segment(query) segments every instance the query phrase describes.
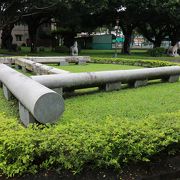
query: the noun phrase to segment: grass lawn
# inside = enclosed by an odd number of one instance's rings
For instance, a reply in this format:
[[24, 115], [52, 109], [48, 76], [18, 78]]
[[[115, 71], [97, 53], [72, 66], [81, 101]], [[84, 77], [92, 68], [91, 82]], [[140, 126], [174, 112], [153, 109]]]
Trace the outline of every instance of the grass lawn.
[[101, 123], [110, 115], [115, 121], [118, 117], [127, 119], [132, 120], [139, 120], [153, 115], [157, 115], [165, 113], [174, 112], [180, 110], [179, 104], [180, 102], [180, 82], [177, 83], [170, 84], [168, 83], [156, 83], [149, 85], [145, 87], [134, 89], [124, 89], [119, 91], [109, 92], [99, 92], [94, 94], [90, 94], [86, 96], [85, 95], [71, 98], [65, 100], [66, 110], [63, 116], [62, 121], [64, 122], [68, 122], [72, 119], [82, 119], [91, 122], [95, 121]]
[[143, 67], [135, 66], [122, 65], [114, 64], [95, 64], [89, 63], [91, 64], [81, 65], [77, 65], [71, 64], [67, 66], [52, 65], [53, 67], [65, 70], [76, 73], [77, 72], [92, 72], [99, 71], [116, 70], [121, 70], [134, 69], [138, 69]]
[[[65, 100], [65, 105], [66, 109], [62, 119], [58, 122], [68, 122], [74, 119], [78, 118], [90, 121], [94, 121], [103, 122], [106, 117], [111, 116], [115, 119], [119, 117], [124, 118], [136, 120], [142, 119], [152, 115], [155, 115], [168, 112], [175, 112], [180, 110], [178, 105], [180, 102], [180, 82], [176, 83], [165, 83], [151, 82], [153, 83], [145, 87], [135, 89], [133, 88], [125, 88], [119, 91], [107, 92], [102, 92], [98, 91], [98, 88], [92, 88], [80, 90], [76, 90], [75, 96], [70, 97]], [[119, 65], [113, 64], [89, 64], [87, 65], [80, 65], [58, 66], [53, 65], [54, 67], [70, 71], [71, 72], [88, 72], [108, 70], [115, 70], [134, 69], [141, 68], [134, 66]], [[4, 112], [7, 116], [18, 117], [18, 113], [16, 101], [6, 101], [3, 95], [2, 90], [0, 90], [0, 113]], [[24, 73], [28, 76], [33, 75], [30, 73]], [[17, 70], [20, 72], [22, 70]]]
[[[59, 123], [67, 123], [75, 119], [82, 119], [85, 121], [93, 122], [94, 121], [99, 122], [103, 122], [110, 115], [115, 121], [118, 117], [133, 120], [138, 120], [143, 119], [149, 116], [158, 115], [162, 113], [173, 112], [180, 110], [179, 103], [180, 105], [180, 82], [176, 83], [159, 83], [155, 82], [145, 87], [135, 89], [133, 88], [126, 88], [119, 91], [107, 92], [100, 92], [95, 88], [91, 89], [87, 92], [82, 90], [77, 90], [76, 96], [70, 97], [65, 100], [65, 107], [66, 109], [62, 117], [59, 121]], [[6, 101], [4, 97], [1, 88], [0, 93], [0, 113], [5, 113], [5, 115], [13, 117], [18, 117], [18, 107], [16, 101]]]

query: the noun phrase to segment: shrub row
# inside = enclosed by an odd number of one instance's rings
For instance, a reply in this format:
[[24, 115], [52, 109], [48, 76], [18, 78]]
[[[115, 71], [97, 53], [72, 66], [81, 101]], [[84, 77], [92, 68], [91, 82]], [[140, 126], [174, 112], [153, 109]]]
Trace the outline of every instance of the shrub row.
[[94, 63], [98, 63], [113, 64], [130, 65], [135, 66], [152, 67], [156, 67], [169, 66], [178, 65], [177, 63], [167, 62], [168, 61], [155, 60], [151, 60], [135, 59], [131, 59], [115, 58], [104, 58], [96, 57], [92, 57], [92, 62]]
[[180, 112], [161, 115], [157, 117], [151, 117], [145, 120], [133, 121], [117, 119], [113, 121], [111, 117], [107, 118], [103, 124], [93, 124], [82, 120], [76, 119], [70, 123], [54, 125], [40, 126], [33, 125], [26, 129], [19, 124], [16, 119], [8, 119], [2, 115], [0, 115], [0, 172], [9, 176], [20, 175], [24, 173], [35, 173], [40, 170], [56, 167], [70, 170], [75, 173], [81, 171], [85, 165], [89, 164], [93, 167], [110, 167], [119, 168], [125, 163], [141, 161], [149, 161], [151, 157], [166, 149], [170, 152], [177, 152], [180, 148], [176, 149], [169, 145], [175, 144], [178, 145], [180, 140]]

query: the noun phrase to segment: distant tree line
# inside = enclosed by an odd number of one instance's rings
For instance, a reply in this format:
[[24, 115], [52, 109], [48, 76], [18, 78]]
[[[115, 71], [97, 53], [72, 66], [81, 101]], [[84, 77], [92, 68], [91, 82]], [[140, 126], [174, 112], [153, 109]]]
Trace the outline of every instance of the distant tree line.
[[29, 36], [31, 43], [31, 51], [36, 53], [37, 35], [37, 28], [44, 23], [54, 21], [60, 27], [61, 33], [64, 38], [64, 42], [66, 46], [72, 45], [75, 36], [77, 32], [91, 32], [98, 27], [105, 26], [110, 28], [116, 25], [116, 19], [119, 19], [119, 24], [125, 37], [125, 39], [122, 50], [122, 53], [126, 54], [130, 54], [130, 43], [131, 45], [133, 31], [136, 31], [140, 33], [156, 47], [160, 47], [162, 40], [168, 36], [173, 46], [178, 41], [180, 41], [180, 0], [97, 0], [25, 0], [1, 0], [0, 17], [0, 28], [2, 31], [2, 43], [1, 47], [7, 49], [11, 49], [12, 43], [12, 37], [11, 33], [14, 26], [19, 21], [28, 25]]

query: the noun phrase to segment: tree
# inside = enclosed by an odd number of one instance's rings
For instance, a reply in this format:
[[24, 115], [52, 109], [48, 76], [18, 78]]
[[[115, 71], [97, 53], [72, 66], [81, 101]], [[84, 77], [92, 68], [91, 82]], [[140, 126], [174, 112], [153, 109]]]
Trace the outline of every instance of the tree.
[[25, 1], [17, 0], [3, 0], [1, 1], [0, 16], [0, 30], [2, 30], [2, 34], [1, 39], [2, 39], [2, 43], [1, 47], [7, 49], [11, 50], [12, 46], [12, 37], [11, 33], [15, 23], [19, 20], [21, 16], [24, 12], [25, 10], [24, 5]]

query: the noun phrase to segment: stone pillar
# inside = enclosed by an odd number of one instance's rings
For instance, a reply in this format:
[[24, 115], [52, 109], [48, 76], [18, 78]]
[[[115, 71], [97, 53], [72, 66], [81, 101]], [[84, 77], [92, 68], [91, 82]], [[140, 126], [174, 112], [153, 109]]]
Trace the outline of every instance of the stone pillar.
[[61, 95], [63, 95], [63, 88], [54, 88], [56, 89], [52, 89], [52, 90]]
[[171, 75], [171, 76], [163, 78], [162, 77], [162, 82], [170, 82], [171, 83], [180, 81], [179, 80], [179, 75]]
[[136, 80], [136, 81], [128, 83], [129, 87], [132, 87], [137, 88], [142, 86], [146, 86], [148, 82], [148, 80]]
[[15, 69], [18, 69], [16, 70], [21, 69], [21, 66], [20, 66], [16, 64], [15, 65]]
[[107, 83], [104, 85], [98, 88], [101, 90], [107, 91], [120, 90], [121, 88], [121, 82], [117, 82], [113, 83]]
[[175, 76], [171, 76], [168, 78], [168, 82], [173, 83], [174, 82], [178, 82], [179, 80], [179, 75], [173, 75]]
[[12, 99], [13, 95], [12, 94], [7, 87], [3, 84], [3, 92], [5, 97], [8, 101]]
[[64, 60], [61, 60], [59, 64], [61, 66], [66, 66], [70, 64], [66, 61]]
[[86, 65], [86, 61], [84, 60], [79, 60], [78, 63], [78, 65]]
[[25, 126], [27, 127], [30, 123], [34, 123], [37, 122], [30, 112], [23, 106], [25, 105], [22, 105], [19, 101], [19, 111], [20, 119]]
[[24, 67], [23, 65], [22, 70], [23, 73], [27, 73], [27, 70], [25, 66]]

